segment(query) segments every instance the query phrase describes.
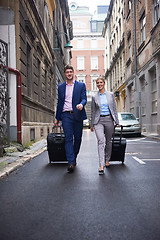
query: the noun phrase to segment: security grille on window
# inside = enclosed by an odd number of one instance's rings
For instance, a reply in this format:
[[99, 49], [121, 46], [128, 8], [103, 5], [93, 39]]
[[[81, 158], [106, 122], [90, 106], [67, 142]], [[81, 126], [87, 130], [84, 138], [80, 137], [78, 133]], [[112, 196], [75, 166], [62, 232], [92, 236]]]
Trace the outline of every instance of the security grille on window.
[[96, 57], [91, 57], [91, 69], [94, 70], [98, 70], [98, 56], [94, 56]]
[[77, 70], [84, 70], [84, 58], [82, 55], [81, 57], [77, 57]]

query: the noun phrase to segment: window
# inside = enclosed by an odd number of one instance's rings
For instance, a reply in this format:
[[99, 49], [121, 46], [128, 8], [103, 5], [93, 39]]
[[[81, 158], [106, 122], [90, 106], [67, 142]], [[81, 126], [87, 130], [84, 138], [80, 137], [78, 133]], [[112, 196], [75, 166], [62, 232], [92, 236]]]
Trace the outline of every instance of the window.
[[77, 81], [80, 82], [85, 83], [85, 76], [81, 75], [77, 75]]
[[97, 21], [91, 21], [91, 32], [97, 32]]
[[48, 33], [47, 28], [48, 23], [47, 19], [48, 15], [48, 8], [47, 4], [45, 4], [44, 9], [44, 27], [47, 33]]
[[146, 20], [145, 13], [144, 13], [141, 18], [140, 21], [141, 30], [140, 31], [140, 43], [143, 43], [145, 40], [145, 28]]
[[127, 15], [127, 19], [129, 16], [131, 11], [131, 7], [132, 5], [131, 0], [128, 0], [127, 3], [127, 10], [128, 14]]
[[84, 48], [84, 43], [83, 39], [78, 39], [77, 42], [77, 48]]
[[92, 39], [91, 42], [91, 48], [92, 48], [96, 49], [97, 47], [97, 39]]
[[134, 88], [133, 84], [131, 84], [128, 89], [129, 95], [130, 111], [131, 112], [135, 111], [134, 110]]
[[95, 77], [91, 77], [92, 87], [92, 91], [97, 91], [97, 88], [96, 81], [98, 77], [99, 76], [93, 76]]
[[128, 39], [128, 57], [131, 58], [132, 54], [131, 40], [131, 34]]
[[31, 96], [32, 88], [32, 61], [31, 48], [27, 42], [27, 57], [26, 55], [27, 63], [27, 92], [28, 96]]
[[140, 77], [140, 84], [142, 93], [145, 93], [145, 76], [143, 75], [144, 76]]
[[91, 70], [98, 70], [98, 56], [91, 56]]
[[84, 56], [79, 56], [81, 57], [77, 57], [77, 70], [84, 70], [85, 69], [84, 66]]
[[146, 106], [145, 108], [146, 104], [146, 97], [145, 88], [146, 84], [145, 75], [142, 75], [139, 80], [140, 80], [141, 92], [141, 111], [142, 115], [145, 115], [146, 111]]
[[41, 63], [39, 59], [37, 59], [37, 72], [38, 86], [38, 99], [40, 103], [42, 99], [42, 91], [41, 76]]
[[44, 76], [45, 76], [45, 90], [44, 97], [45, 99], [44, 100], [47, 105], [48, 95], [48, 79], [47, 72], [48, 74], [47, 68], [46, 68]]
[[131, 3], [132, 5], [131, 0], [129, 0], [128, 3], [128, 9], [130, 12], [131, 8]]
[[160, 6], [160, 1], [158, 0], [154, 0], [153, 5], [153, 25], [156, 25], [160, 17], [160, 9], [159, 4]]
[[150, 72], [151, 86], [152, 103], [152, 113], [158, 112], [157, 111], [157, 86], [156, 71], [156, 67], [154, 67], [148, 72]]

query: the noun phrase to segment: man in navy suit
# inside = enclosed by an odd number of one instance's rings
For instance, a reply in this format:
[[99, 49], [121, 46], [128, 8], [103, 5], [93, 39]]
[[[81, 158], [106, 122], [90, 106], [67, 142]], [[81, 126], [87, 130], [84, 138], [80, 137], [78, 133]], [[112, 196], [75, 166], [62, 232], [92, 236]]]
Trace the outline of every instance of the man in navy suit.
[[76, 164], [76, 159], [79, 152], [81, 143], [83, 126], [83, 120], [87, 118], [86, 113], [84, 107], [85, 106], [87, 102], [86, 91], [86, 87], [84, 83], [79, 82], [74, 79], [74, 70], [72, 66], [68, 65], [64, 67], [64, 73], [66, 77], [66, 82], [63, 83], [58, 86], [58, 98], [57, 109], [56, 113], [55, 126], [58, 126], [60, 120], [61, 122], [62, 120], [62, 126], [64, 131], [65, 137], [65, 145], [66, 155], [68, 162], [68, 172], [70, 173], [74, 171], [74, 168]]

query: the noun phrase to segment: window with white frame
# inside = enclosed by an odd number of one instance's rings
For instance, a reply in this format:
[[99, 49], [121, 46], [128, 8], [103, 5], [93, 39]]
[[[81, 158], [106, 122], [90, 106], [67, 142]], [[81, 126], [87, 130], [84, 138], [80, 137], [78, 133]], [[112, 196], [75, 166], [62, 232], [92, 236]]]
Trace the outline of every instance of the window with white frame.
[[92, 87], [92, 91], [97, 91], [97, 88], [96, 81], [98, 77], [99, 76], [92, 76], [91, 79]]
[[78, 57], [77, 58], [77, 70], [84, 70], [84, 56], [80, 56]]
[[91, 56], [91, 70], [98, 70], [98, 56]]
[[81, 48], [79, 49], [84, 48], [84, 40], [82, 39], [78, 39], [77, 42], [77, 48]]
[[97, 47], [97, 39], [91, 39], [91, 48], [96, 49]]
[[145, 40], [146, 36], [144, 35], [146, 35], [145, 30], [146, 19], [145, 12], [140, 19], [140, 24], [141, 28], [140, 33], [140, 43], [143, 43]]
[[77, 81], [80, 82], [85, 83], [85, 76], [83, 75], [77, 75]]
[[153, 26], [155, 26], [160, 18], [160, 0], [154, 0], [153, 3]]

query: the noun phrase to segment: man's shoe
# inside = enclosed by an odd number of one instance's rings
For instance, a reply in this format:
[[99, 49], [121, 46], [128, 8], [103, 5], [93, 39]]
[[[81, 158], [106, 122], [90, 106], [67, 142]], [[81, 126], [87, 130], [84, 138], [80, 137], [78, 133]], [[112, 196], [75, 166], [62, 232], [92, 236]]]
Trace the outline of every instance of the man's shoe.
[[68, 173], [72, 173], [74, 170], [74, 165], [73, 164], [69, 164], [68, 169], [67, 168]]

